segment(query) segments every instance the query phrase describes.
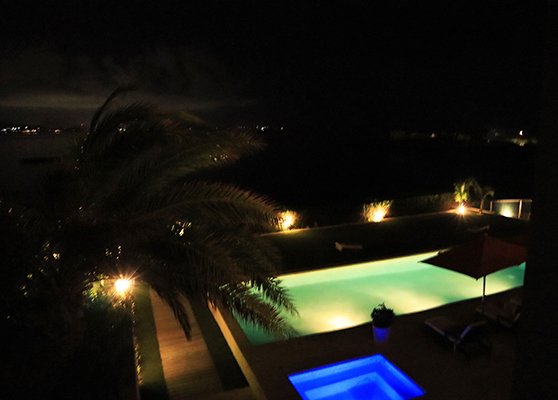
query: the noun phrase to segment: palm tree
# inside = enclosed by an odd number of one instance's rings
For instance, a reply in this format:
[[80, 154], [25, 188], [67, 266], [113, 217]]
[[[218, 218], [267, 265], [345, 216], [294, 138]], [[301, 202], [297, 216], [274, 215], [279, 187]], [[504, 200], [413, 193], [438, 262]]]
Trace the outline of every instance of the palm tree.
[[470, 177], [462, 181], [454, 184], [454, 199], [458, 204], [464, 203], [468, 201], [474, 197], [479, 200], [479, 212], [482, 214], [484, 207], [485, 200], [489, 197], [494, 197], [494, 190], [489, 187], [481, 187], [475, 178]]
[[469, 199], [469, 189], [467, 184], [465, 183], [468, 181], [461, 181], [463, 182], [454, 183], [454, 199], [456, 203], [461, 204], [467, 202]]
[[[278, 336], [288, 336], [293, 332], [281, 315], [281, 311], [296, 312], [292, 301], [276, 276], [279, 258], [276, 251], [260, 238], [259, 233], [276, 230], [277, 207], [267, 198], [208, 177], [208, 172], [263, 148], [262, 140], [247, 131], [211, 129], [189, 114], [164, 112], [150, 105], [138, 103], [117, 107], [116, 102], [123, 89], [119, 89], [112, 94], [93, 116], [88, 133], [74, 159], [65, 161], [56, 173], [51, 174], [45, 184], [44, 199], [39, 209], [21, 212], [13, 223], [34, 238], [25, 251], [33, 255], [24, 276], [27, 298], [37, 293], [36, 299], [56, 299], [55, 320], [64, 319], [66, 329], [78, 331], [86, 290], [100, 278], [127, 275], [148, 285], [171, 307], [188, 338], [190, 333], [190, 324], [180, 296], [221, 304], [244, 319]], [[48, 312], [41, 317], [48, 324]]]
[[[278, 312], [282, 309], [295, 313], [293, 304], [274, 276], [278, 262], [277, 253], [255, 234], [276, 229], [277, 207], [266, 198], [231, 185], [200, 180], [200, 173], [228, 164], [263, 147], [263, 143], [258, 137], [241, 130], [210, 130], [192, 115], [164, 113], [150, 106], [139, 103], [111, 110], [112, 101], [123, 91], [117, 89], [94, 115], [75, 170], [75, 189], [63, 204], [73, 204], [65, 231], [70, 234], [60, 238], [66, 249], [77, 249], [80, 257], [84, 255], [83, 241], [93, 244], [87, 253], [92, 253], [84, 270], [89, 273], [115, 275], [131, 269], [139, 279], [147, 283], [172, 308], [187, 336], [190, 330], [187, 316], [178, 295], [190, 298], [203, 298], [223, 305], [247, 320], [279, 335], [289, 335], [290, 329]], [[76, 230], [85, 237], [74, 235]]]

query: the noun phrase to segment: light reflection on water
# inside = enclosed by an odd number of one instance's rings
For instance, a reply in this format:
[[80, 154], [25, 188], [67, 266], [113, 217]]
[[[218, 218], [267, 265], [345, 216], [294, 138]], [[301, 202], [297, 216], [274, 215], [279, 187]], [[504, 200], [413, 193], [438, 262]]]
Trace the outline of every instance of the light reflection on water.
[[[482, 296], [482, 279], [476, 280], [466, 275], [419, 262], [437, 254], [432, 252], [392, 259], [281, 276], [280, 278], [292, 297], [299, 312], [299, 317], [284, 316], [301, 335], [324, 332], [355, 326], [370, 321], [370, 313], [373, 307], [383, 302], [398, 315], [422, 311], [453, 302]], [[511, 267], [486, 276], [486, 295], [493, 294], [523, 285], [525, 263], [518, 267]], [[273, 337], [267, 335], [255, 328], [240, 321], [241, 326], [252, 343], [257, 344], [273, 341]]]

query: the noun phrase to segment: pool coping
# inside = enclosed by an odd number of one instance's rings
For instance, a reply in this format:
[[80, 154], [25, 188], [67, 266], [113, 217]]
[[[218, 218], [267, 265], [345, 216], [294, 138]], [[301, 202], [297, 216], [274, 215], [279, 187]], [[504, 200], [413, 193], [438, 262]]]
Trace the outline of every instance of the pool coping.
[[[311, 368], [328, 363], [380, 353], [385, 355], [405, 371], [407, 365], [413, 365], [406, 354], [401, 354], [393, 343], [403, 340], [399, 337], [386, 345], [373, 344], [371, 322], [339, 330], [302, 336], [276, 342], [254, 345], [249, 340], [236, 320], [229, 311], [217, 305], [210, 308], [225, 338], [257, 399], [283, 400], [299, 398], [298, 394], [287, 378], [288, 374]], [[426, 242], [417, 247], [401, 250], [402, 246], [397, 242], [398, 252], [384, 249], [377, 254], [368, 253], [366, 257], [341, 263], [322, 263], [318, 265], [292, 266], [283, 270], [280, 274], [291, 274], [355, 263], [359, 263], [399, 257], [447, 248], [473, 236], [465, 232], [468, 226], [463, 225], [460, 233], [442, 243]], [[407, 325], [410, 330], [422, 336], [422, 319], [429, 315], [444, 314], [455, 314], [454, 309], [469, 317], [475, 315], [477, 298], [454, 302], [431, 309], [403, 315], [398, 317], [397, 325]], [[484, 214], [471, 215], [470, 221], [475, 225], [495, 220], [494, 233], [501, 236], [527, 231], [528, 225], [521, 221], [511, 221], [503, 217]], [[456, 362], [451, 353], [447, 354], [443, 351], [438, 355], [440, 364]], [[488, 296], [487, 299], [497, 299], [522, 288], [517, 288]], [[437, 353], [439, 349], [433, 345], [430, 338], [418, 347], [430, 348]], [[436, 218], [436, 214], [415, 216], [417, 221], [430, 217]], [[504, 360], [509, 360], [510, 350], [506, 344]], [[450, 398], [446, 392], [445, 398], [460, 399], [459, 394], [451, 393]], [[367, 224], [375, 229], [382, 229], [382, 224]], [[471, 395], [468, 387], [464, 387], [462, 393]], [[423, 368], [418, 368], [416, 374], [424, 373]], [[404, 221], [410, 221], [414, 217], [403, 217]], [[396, 330], [396, 336], [401, 336], [403, 332]], [[427, 398], [437, 398], [430, 393]], [[504, 342], [508, 343], [510, 339], [506, 337]], [[273, 366], [270, 370], [270, 356]], [[510, 372], [507, 363], [505, 371]], [[326, 227], [334, 231], [336, 227]], [[442, 213], [446, 218], [449, 213]], [[403, 347], [409, 347], [405, 342]], [[463, 365], [456, 364], [461, 369]], [[441, 373], [447, 372], [442, 368]], [[354, 224], [362, 227], [363, 224]]]
[[[269, 400], [298, 399], [298, 393], [288, 380], [288, 375], [327, 364], [381, 353], [407, 374], [426, 391], [428, 399], [456, 399], [483, 398], [487, 400], [506, 398], [505, 396], [479, 396], [477, 388], [464, 384], [469, 380], [479, 379], [478, 385], [482, 386], [479, 378], [489, 374], [507, 375], [509, 384], [501, 379], [492, 390], [499, 389], [507, 395], [511, 387], [511, 367], [515, 352], [515, 332], [491, 325], [490, 329], [496, 336], [495, 343], [498, 353], [489, 359], [477, 357], [468, 362], [461, 354], [453, 354], [452, 349], [425, 328], [424, 320], [436, 315], [449, 315], [456, 318], [470, 319], [474, 314], [480, 298], [474, 298], [444, 305], [439, 307], [398, 317], [388, 343], [380, 344], [374, 343], [371, 322], [340, 330], [314, 334], [258, 345], [252, 345], [232, 315], [220, 307], [212, 307], [212, 311], [230, 347], [247, 379], [256, 399]], [[522, 291], [522, 287], [487, 296], [488, 301], [495, 301]], [[451, 369], [462, 371], [463, 380], [456, 381]], [[416, 359], [428, 359], [432, 365], [417, 364]], [[475, 365], [483, 367], [478, 370], [470, 366]], [[430, 373], [430, 369], [440, 371]]]
[[[392, 218], [379, 223], [357, 223], [266, 234], [263, 238], [277, 248], [282, 258], [282, 265], [278, 273], [285, 274], [398, 257], [450, 247], [478, 237], [478, 228], [489, 226], [489, 234], [498, 237], [514, 237], [527, 233], [530, 224], [526, 221], [511, 219], [497, 215], [471, 213], [463, 217], [453, 212], [441, 212]], [[336, 242], [357, 243], [363, 246], [360, 250], [337, 251], [334, 246]]]

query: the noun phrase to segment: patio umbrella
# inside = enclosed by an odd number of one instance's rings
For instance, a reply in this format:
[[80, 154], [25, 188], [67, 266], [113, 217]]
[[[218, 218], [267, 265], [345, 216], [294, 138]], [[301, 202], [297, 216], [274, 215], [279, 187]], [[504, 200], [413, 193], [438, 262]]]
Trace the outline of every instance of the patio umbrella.
[[448, 269], [471, 276], [476, 279], [483, 278], [483, 288], [482, 299], [483, 305], [485, 300], [486, 276], [492, 273], [509, 267], [518, 265], [527, 260], [527, 249], [517, 241], [511, 242], [496, 238], [485, 233], [474, 240], [451, 248], [421, 262]]

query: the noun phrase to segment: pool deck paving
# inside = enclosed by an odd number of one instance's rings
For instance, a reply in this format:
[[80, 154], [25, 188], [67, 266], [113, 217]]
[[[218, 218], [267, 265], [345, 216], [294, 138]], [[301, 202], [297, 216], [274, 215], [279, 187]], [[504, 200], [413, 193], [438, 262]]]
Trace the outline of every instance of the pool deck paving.
[[[381, 353], [418, 383], [426, 392], [425, 399], [470, 399], [497, 400], [509, 398], [514, 363], [516, 335], [515, 331], [490, 322], [486, 330], [493, 347], [488, 354], [473, 354], [468, 358], [460, 352], [454, 354], [452, 346], [438, 334], [424, 324], [425, 319], [437, 316], [446, 316], [462, 322], [468, 322], [481, 318], [475, 311], [480, 302], [479, 298], [450, 304], [422, 312], [399, 316], [392, 329], [388, 343], [380, 345], [374, 343], [371, 323], [333, 332], [304, 336], [256, 346], [250, 344], [234, 320], [224, 315], [235, 339], [231, 346], [238, 346], [251, 370], [257, 385], [268, 400], [300, 399], [288, 378], [289, 374], [353, 358]], [[389, 219], [378, 224], [351, 224], [267, 235], [268, 239], [278, 247], [284, 260], [283, 274], [307, 270], [389, 258], [442, 249], [467, 241], [485, 232], [498, 237], [515, 239], [525, 243], [529, 227], [527, 222], [494, 215], [470, 212], [466, 217], [450, 212], [445, 212]], [[487, 297], [487, 301], [499, 301], [522, 291], [518, 288]], [[358, 244], [360, 248], [339, 251], [334, 242]]]
[[[381, 353], [425, 390], [424, 399], [464, 399], [500, 400], [509, 398], [514, 364], [516, 335], [514, 330], [505, 328], [491, 322], [487, 325], [486, 334], [492, 345], [490, 351], [480, 351], [470, 347], [468, 356], [459, 351], [454, 353], [451, 344], [424, 324], [426, 319], [436, 316], [444, 316], [464, 322], [483, 318], [475, 314], [475, 310], [481, 299], [472, 299], [413, 314], [399, 316], [392, 327], [388, 343], [375, 344], [370, 323], [338, 331], [295, 338], [262, 345], [253, 346], [244, 341], [240, 346], [267, 400], [300, 399], [288, 378], [289, 374], [341, 361]], [[487, 297], [487, 301], [498, 301], [517, 294], [521, 289], [513, 290]]]

